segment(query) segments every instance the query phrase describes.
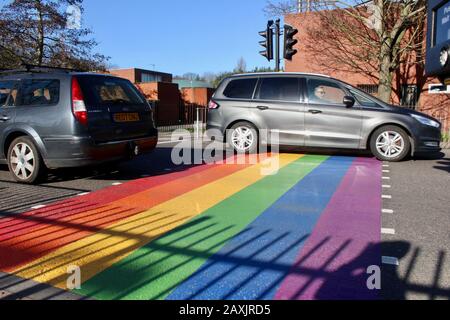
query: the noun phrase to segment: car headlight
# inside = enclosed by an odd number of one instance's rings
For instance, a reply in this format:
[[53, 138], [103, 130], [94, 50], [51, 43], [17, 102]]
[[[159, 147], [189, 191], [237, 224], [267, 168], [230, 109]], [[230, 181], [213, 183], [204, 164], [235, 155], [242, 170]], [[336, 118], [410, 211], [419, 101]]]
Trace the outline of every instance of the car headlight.
[[437, 128], [441, 127], [440, 126], [440, 123], [438, 122], [425, 117], [413, 114], [411, 116], [415, 119], [421, 123], [425, 125], [430, 126]]

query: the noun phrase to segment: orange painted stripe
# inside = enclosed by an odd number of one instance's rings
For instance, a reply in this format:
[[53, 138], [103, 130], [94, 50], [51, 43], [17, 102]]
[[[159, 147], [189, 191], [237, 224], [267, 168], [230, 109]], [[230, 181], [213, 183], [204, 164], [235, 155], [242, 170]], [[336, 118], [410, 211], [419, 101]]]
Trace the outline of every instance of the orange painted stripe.
[[22, 219], [34, 219], [35, 225], [29, 230], [22, 228], [16, 231], [20, 234], [0, 242], [0, 271], [10, 272], [26, 264], [70, 243], [81, 239], [119, 221], [147, 210], [152, 207], [177, 197], [183, 194], [244, 169], [250, 165], [224, 165], [220, 166], [214, 166], [207, 170], [198, 173], [128, 197], [94, 209], [88, 209], [82, 212], [70, 213], [70, 204], [67, 208], [68, 214], [55, 218], [54, 216], [34, 217], [26, 217]]

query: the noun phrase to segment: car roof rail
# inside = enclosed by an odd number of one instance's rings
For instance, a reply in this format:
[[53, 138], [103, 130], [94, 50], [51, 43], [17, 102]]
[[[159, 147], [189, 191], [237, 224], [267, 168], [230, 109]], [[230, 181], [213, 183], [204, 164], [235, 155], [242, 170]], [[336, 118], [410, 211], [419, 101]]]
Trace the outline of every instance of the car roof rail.
[[63, 72], [67, 73], [72, 72], [85, 72], [87, 71], [83, 70], [68, 68], [61, 67], [45, 66], [41, 66], [29, 64], [22, 64], [23, 68], [21, 69], [0, 69], [0, 74], [4, 75], [7, 74], [28, 73], [35, 73], [58, 72]]

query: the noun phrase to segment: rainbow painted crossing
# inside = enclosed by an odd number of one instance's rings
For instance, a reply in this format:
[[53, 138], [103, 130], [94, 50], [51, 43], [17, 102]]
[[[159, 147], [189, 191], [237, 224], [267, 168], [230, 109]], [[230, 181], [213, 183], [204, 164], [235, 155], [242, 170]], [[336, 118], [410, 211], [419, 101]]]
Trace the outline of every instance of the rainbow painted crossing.
[[98, 299], [293, 299], [340, 298], [339, 283], [357, 295], [348, 298], [378, 298], [366, 288], [362, 276], [355, 276], [355, 270], [379, 263], [381, 195], [381, 165], [377, 160], [292, 154], [273, 155], [279, 164], [280, 170], [274, 175], [261, 175], [262, 169], [267, 169], [267, 163], [201, 166], [165, 176], [142, 179], [84, 196], [68, 200], [14, 217], [0, 219], [0, 271], [65, 289], [70, 265], [81, 267], [82, 288], [74, 293]]

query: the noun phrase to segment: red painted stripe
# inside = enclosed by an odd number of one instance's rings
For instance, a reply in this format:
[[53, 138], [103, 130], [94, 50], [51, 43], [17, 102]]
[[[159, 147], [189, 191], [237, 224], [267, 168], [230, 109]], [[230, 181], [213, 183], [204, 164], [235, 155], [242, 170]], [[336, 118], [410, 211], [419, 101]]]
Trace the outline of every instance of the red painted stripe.
[[[111, 194], [103, 192], [93, 193], [91, 197], [98, 200], [95, 206], [91, 208], [85, 203], [76, 202], [63, 204], [63, 208], [57, 207], [54, 211], [48, 212], [41, 210], [33, 214], [21, 215], [9, 220], [8, 226], [0, 227], [0, 270], [7, 272], [13, 270], [71, 242], [79, 240], [93, 233], [98, 232], [107, 226], [146, 210], [152, 207], [219, 179], [223, 178], [249, 166], [247, 165], [228, 165], [218, 166], [213, 166], [193, 168], [189, 174], [175, 174], [176, 178], [169, 179], [153, 178], [156, 182], [150, 179], [140, 182], [148, 188], [139, 187], [133, 182], [133, 190], [145, 189], [145, 191], [107, 204], [99, 205], [100, 200], [104, 204], [104, 199], [99, 199], [105, 195], [111, 197]], [[121, 187], [129, 192], [125, 183], [113, 191], [114, 196], [118, 194], [117, 190]], [[75, 204], [84, 207], [72, 209]], [[162, 181], [166, 182], [158, 186]]]
[[[182, 171], [164, 175], [134, 180], [118, 186], [114, 186], [90, 193], [86, 195], [63, 200], [51, 204], [42, 209], [32, 210], [22, 214], [22, 216], [38, 216], [58, 213], [58, 210], [63, 210], [68, 206], [74, 207], [79, 206], [83, 209], [89, 206], [92, 208], [99, 207], [113, 201], [115, 201], [146, 190], [172, 181], [196, 174], [214, 167], [217, 165], [202, 165], [200, 166], [192, 167]], [[7, 227], [16, 222], [17, 222], [16, 217], [10, 217], [6, 218], [0, 218], [0, 235], [4, 227]]]

